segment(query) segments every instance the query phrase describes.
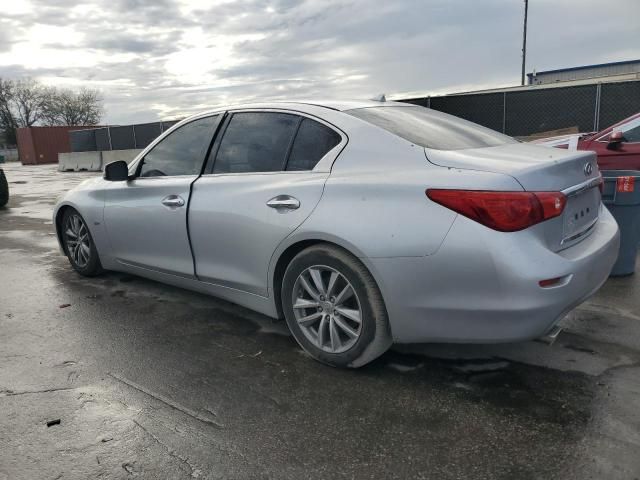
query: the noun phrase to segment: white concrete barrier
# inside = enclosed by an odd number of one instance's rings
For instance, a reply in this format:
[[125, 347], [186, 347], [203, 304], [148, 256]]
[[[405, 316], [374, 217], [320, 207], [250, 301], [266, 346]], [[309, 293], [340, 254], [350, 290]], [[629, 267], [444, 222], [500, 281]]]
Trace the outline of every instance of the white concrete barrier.
[[101, 171], [106, 164], [119, 160], [123, 160], [130, 163], [143, 149], [129, 149], [127, 150], [101, 151], [93, 152], [82, 152], [60, 153], [58, 156], [59, 164], [58, 171]]
[[72, 152], [68, 153], [59, 153], [58, 158], [59, 163], [58, 170], [61, 171], [101, 171], [102, 167], [102, 157], [101, 152]]

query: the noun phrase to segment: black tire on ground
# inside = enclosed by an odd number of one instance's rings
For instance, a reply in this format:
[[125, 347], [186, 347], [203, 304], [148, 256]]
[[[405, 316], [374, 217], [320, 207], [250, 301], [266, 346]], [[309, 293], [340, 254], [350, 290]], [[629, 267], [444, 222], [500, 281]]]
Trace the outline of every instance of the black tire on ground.
[[[97, 249], [85, 221], [77, 211], [71, 208], [67, 208], [64, 212], [61, 227], [61, 233], [64, 245], [64, 250], [73, 268], [82, 275], [89, 277], [99, 275], [103, 272]], [[69, 243], [70, 239], [66, 233], [69, 227], [69, 223], [74, 216], [79, 218], [83, 222], [85, 226], [89, 249], [88, 259], [84, 262], [80, 263], [74, 258], [73, 251]]]
[[0, 169], [0, 207], [4, 207], [8, 203], [9, 197], [9, 189], [7, 180], [5, 175], [2, 169]]
[[[387, 313], [382, 295], [373, 277], [362, 262], [345, 250], [330, 244], [317, 244], [304, 250], [294, 257], [286, 269], [283, 280], [281, 297], [283, 309], [288, 326], [294, 337], [301, 347], [316, 360], [335, 367], [357, 368], [370, 362], [384, 353], [392, 343]], [[329, 352], [320, 348], [316, 344], [320, 341], [312, 342], [302, 330], [293, 310], [294, 295], [300, 295], [302, 287], [295, 288], [298, 277], [309, 268], [319, 266], [329, 268], [328, 273], [335, 271], [342, 275], [352, 286], [360, 305], [361, 313], [361, 331], [354, 344], [345, 351], [337, 353]], [[319, 325], [314, 331], [320, 331]]]

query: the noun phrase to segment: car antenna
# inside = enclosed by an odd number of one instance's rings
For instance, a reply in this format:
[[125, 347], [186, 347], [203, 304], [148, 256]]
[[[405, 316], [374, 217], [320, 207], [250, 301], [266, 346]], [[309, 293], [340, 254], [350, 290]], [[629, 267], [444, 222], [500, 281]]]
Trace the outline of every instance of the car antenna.
[[386, 97], [384, 93], [382, 93], [378, 95], [371, 99], [373, 101], [382, 102], [386, 102]]

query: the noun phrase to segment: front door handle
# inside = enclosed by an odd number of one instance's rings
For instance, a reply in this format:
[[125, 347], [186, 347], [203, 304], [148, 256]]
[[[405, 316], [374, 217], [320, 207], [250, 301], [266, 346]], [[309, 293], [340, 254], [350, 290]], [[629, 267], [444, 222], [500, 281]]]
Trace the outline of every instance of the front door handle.
[[161, 203], [166, 206], [172, 208], [176, 208], [181, 207], [185, 205], [185, 202], [183, 198], [182, 198], [178, 195], [169, 195], [162, 199]]
[[290, 210], [298, 209], [300, 206], [300, 201], [294, 197], [287, 195], [279, 195], [266, 202], [266, 205], [272, 208], [279, 210], [281, 209]]

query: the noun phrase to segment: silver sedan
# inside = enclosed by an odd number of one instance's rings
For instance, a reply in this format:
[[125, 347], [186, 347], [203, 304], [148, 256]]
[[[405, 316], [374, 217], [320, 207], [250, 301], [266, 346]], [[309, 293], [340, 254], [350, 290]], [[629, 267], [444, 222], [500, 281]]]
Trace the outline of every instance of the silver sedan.
[[547, 335], [565, 314], [592, 295], [604, 283], [617, 256], [620, 235], [615, 221], [601, 203], [600, 178], [594, 153], [556, 150], [521, 143], [499, 133], [443, 113], [401, 102], [350, 102], [266, 103], [219, 108], [184, 120], [153, 141], [132, 163], [114, 162], [105, 167], [104, 178], [91, 179], [67, 193], [55, 207], [54, 222], [61, 247], [75, 270], [88, 277], [106, 270], [122, 271], [220, 297], [275, 318], [284, 317], [296, 341], [315, 359], [334, 366], [358, 367], [378, 357], [394, 342], [513, 342]]

